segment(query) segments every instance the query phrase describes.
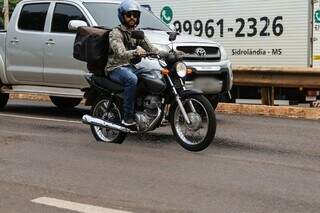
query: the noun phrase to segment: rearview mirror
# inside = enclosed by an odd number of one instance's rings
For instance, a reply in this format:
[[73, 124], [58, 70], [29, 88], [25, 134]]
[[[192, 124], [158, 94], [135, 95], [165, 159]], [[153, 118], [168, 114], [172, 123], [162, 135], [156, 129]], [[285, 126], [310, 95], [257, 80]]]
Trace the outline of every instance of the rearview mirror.
[[145, 36], [143, 31], [135, 30], [137, 31], [132, 31], [131, 36], [131, 37], [135, 39], [140, 40], [144, 39]]
[[89, 25], [84, 21], [80, 20], [71, 20], [68, 25], [68, 29], [71, 31], [77, 31], [77, 28], [80, 27], [85, 27]]
[[176, 40], [177, 36], [177, 32], [168, 32], [169, 36], [169, 41], [171, 42]]

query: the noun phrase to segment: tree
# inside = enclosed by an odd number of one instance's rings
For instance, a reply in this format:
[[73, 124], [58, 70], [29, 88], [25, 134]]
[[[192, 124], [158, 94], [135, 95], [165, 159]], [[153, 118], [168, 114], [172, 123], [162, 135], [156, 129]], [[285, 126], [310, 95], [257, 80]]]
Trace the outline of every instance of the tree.
[[[1, 17], [0, 15], [0, 29], [3, 29], [4, 27], [5, 18], [4, 3], [5, 3], [4, 0], [0, 0], [0, 7], [2, 15]], [[15, 7], [20, 0], [9, 0], [9, 16], [10, 16]]]
[[[16, 4], [20, 2], [20, 0], [9, 0], [10, 10], [13, 10], [15, 8]], [[0, 8], [2, 9], [3, 8], [3, 4], [4, 0], [0, 0]]]

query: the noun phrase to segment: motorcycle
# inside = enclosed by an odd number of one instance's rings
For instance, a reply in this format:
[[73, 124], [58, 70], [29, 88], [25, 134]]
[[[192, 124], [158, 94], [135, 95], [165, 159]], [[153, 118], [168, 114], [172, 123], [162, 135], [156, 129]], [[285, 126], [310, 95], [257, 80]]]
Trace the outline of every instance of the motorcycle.
[[[208, 100], [200, 90], [187, 90], [185, 86], [185, 79], [187, 75], [192, 73], [192, 68], [186, 66], [182, 61], [182, 56], [173, 50], [173, 44], [171, 49], [164, 57], [153, 53], [148, 53], [144, 56], [158, 61], [162, 69], [160, 70], [145, 70], [138, 75], [138, 84], [136, 96], [136, 108], [135, 118], [137, 125], [130, 127], [126, 127], [121, 124], [123, 113], [122, 108], [123, 94], [123, 86], [112, 81], [107, 77], [96, 76], [91, 74], [84, 76], [91, 87], [85, 91], [85, 97], [88, 101], [93, 103], [91, 110], [90, 115], [84, 115], [82, 119], [83, 123], [90, 125], [93, 136], [98, 141], [109, 143], [122, 143], [125, 139], [128, 133], [146, 133], [160, 127], [163, 119], [168, 118], [173, 133], [178, 143], [184, 148], [190, 151], [201, 151], [208, 147], [215, 137], [216, 127], [216, 120], [214, 110]], [[132, 33], [132, 37], [139, 39], [145, 38], [143, 31], [136, 31]], [[168, 36], [171, 43], [177, 38], [177, 33], [171, 31]]]

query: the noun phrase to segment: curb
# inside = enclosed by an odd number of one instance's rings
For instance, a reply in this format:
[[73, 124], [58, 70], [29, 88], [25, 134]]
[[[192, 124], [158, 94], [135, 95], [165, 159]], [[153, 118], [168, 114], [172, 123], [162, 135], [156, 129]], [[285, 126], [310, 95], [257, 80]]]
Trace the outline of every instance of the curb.
[[[243, 104], [223, 103], [219, 103], [216, 111], [221, 113], [232, 114], [249, 115], [273, 117], [288, 118], [305, 119], [316, 120], [320, 120], [320, 108], [305, 108], [301, 107], [281, 106], [276, 106], [254, 105]], [[24, 94], [16, 93], [13, 94], [9, 94], [11, 99], [29, 100], [38, 101], [50, 101], [49, 96], [22, 93]]]
[[233, 104], [219, 103], [219, 104], [216, 110], [218, 112], [231, 114], [252, 115], [259, 115], [272, 117], [291, 118], [305, 119], [316, 120], [320, 120], [320, 108], [305, 108], [301, 107], [281, 106], [273, 106], [257, 105], [237, 104]]
[[10, 97], [10, 99], [28, 100], [37, 101], [50, 101], [50, 100], [49, 96], [42, 95], [38, 95], [27, 93], [11, 93], [9, 97]]

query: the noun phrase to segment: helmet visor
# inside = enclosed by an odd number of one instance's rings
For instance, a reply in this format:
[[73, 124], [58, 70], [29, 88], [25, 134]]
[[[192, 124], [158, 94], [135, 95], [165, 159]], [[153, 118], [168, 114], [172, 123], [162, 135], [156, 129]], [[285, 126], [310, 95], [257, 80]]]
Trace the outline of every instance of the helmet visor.
[[123, 14], [128, 18], [134, 17], [135, 18], [139, 18], [140, 16], [140, 12], [138, 11], [129, 11]]

